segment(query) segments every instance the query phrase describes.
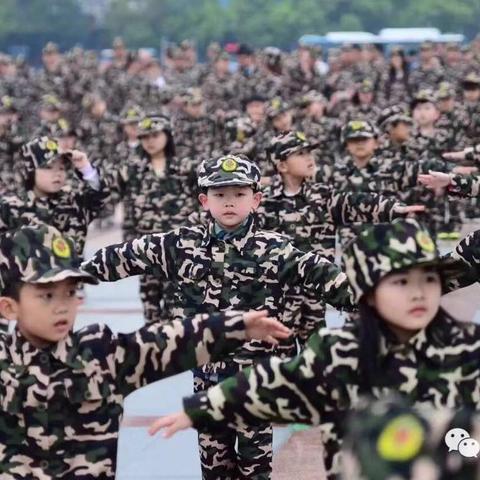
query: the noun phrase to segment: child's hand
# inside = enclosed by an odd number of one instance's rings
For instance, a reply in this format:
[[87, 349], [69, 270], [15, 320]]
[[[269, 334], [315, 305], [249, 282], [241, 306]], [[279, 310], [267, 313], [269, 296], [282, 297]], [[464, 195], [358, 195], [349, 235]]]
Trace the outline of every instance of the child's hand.
[[63, 153], [68, 154], [70, 154], [71, 161], [75, 169], [80, 170], [90, 166], [90, 163], [86, 154], [86, 153], [79, 150], [70, 150]]
[[268, 317], [268, 311], [266, 310], [258, 311], [252, 310], [246, 313], [245, 313], [243, 317], [245, 325], [247, 339], [253, 339], [265, 341], [274, 345], [278, 344], [278, 339], [285, 339], [289, 337], [291, 333], [291, 331], [276, 319]]
[[466, 153], [467, 153], [474, 150], [472, 148], [468, 148], [462, 151], [452, 152], [447, 152], [442, 155], [443, 158], [454, 161], [460, 161], [465, 159]]
[[422, 174], [418, 175], [418, 181], [425, 186], [430, 189], [438, 191], [440, 189], [448, 187], [451, 183], [452, 177], [450, 174], [442, 173], [444, 172], [429, 171], [429, 174]]
[[451, 171], [456, 174], [463, 175], [467, 175], [471, 174], [476, 173], [478, 172], [478, 168], [473, 166], [455, 166]]
[[169, 438], [179, 431], [187, 429], [192, 427], [192, 423], [190, 419], [186, 413], [182, 411], [177, 413], [165, 416], [158, 419], [154, 422], [150, 426], [148, 431], [151, 436], [155, 435], [161, 428], [167, 428], [163, 434], [163, 438]]
[[400, 205], [396, 205], [395, 207], [394, 205], [394, 211], [399, 214], [407, 215], [425, 211], [425, 206], [423, 205], [408, 205], [404, 206]]

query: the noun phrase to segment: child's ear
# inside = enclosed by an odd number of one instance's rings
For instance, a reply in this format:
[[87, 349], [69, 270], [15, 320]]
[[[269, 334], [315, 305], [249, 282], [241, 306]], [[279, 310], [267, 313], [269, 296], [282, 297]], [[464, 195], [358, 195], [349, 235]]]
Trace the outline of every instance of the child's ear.
[[0, 299], [0, 315], [4, 318], [11, 320], [17, 320], [18, 312], [18, 302], [12, 298], [2, 296]]
[[254, 203], [252, 209], [254, 211], [258, 208], [261, 202], [262, 198], [262, 192], [255, 192], [254, 196], [253, 197], [253, 201]]
[[281, 175], [281, 173], [285, 173], [288, 171], [288, 167], [286, 162], [284, 161], [279, 161], [277, 164], [277, 170]]
[[201, 192], [198, 196], [198, 199], [204, 210], [209, 210], [208, 205], [208, 198], [206, 194], [202, 193]]

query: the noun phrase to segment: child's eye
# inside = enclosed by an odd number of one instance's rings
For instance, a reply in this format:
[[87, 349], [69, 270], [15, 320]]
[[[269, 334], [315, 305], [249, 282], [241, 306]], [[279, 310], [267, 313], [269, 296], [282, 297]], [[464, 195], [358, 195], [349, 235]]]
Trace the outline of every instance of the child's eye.
[[395, 285], [399, 285], [403, 286], [408, 284], [406, 283], [408, 283], [406, 278], [398, 278], [392, 281]]
[[430, 283], [437, 283], [439, 280], [439, 278], [437, 274], [433, 273], [426, 275], [426, 281]]
[[237, 193], [237, 197], [241, 197], [246, 195], [242, 192], [238, 192], [240, 193]]
[[40, 294], [40, 298], [44, 299], [45, 300], [51, 300], [53, 297], [53, 293], [49, 292], [45, 292], [45, 293]]
[[68, 291], [68, 296], [71, 298], [76, 296], [76, 289], [72, 289]]
[[221, 193], [217, 193], [213, 195], [218, 198], [224, 197], [223, 196], [223, 194]]

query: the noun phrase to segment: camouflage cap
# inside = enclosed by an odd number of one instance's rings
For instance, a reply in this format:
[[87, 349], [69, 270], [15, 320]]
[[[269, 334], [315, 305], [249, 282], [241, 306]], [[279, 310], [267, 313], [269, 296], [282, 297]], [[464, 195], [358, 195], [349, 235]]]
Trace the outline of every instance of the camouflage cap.
[[181, 93], [179, 97], [182, 102], [187, 105], [194, 105], [199, 104], [203, 102], [203, 96], [201, 90], [198, 88], [193, 87], [185, 90]]
[[274, 97], [269, 103], [266, 109], [267, 116], [270, 120], [283, 113], [291, 109], [290, 105], [288, 104], [279, 97]]
[[456, 96], [456, 92], [454, 87], [451, 83], [447, 82], [441, 82], [439, 85], [435, 95], [438, 101], [439, 100], [444, 100], [448, 99], [453, 98]]
[[56, 95], [50, 94], [46, 94], [42, 96], [40, 105], [43, 109], [59, 111], [62, 110], [62, 104], [60, 100]]
[[53, 42], [50, 41], [46, 43], [42, 50], [42, 53], [46, 54], [55, 53], [59, 53], [59, 49], [57, 44]]
[[368, 121], [364, 120], [351, 120], [346, 124], [342, 127], [341, 134], [341, 138], [342, 144], [351, 139], [370, 138], [374, 138], [378, 137], [378, 132], [374, 125]]
[[80, 269], [80, 260], [76, 254], [73, 242], [70, 238], [64, 237], [56, 228], [43, 224], [22, 227], [5, 233], [0, 236], [0, 287], [2, 295], [13, 282], [44, 283], [60, 281], [69, 278], [77, 278], [82, 281], [93, 284], [99, 283], [97, 279], [88, 273]]
[[260, 186], [261, 174], [260, 170], [256, 164], [244, 155], [227, 155], [217, 158], [203, 161], [198, 168], [198, 186], [202, 188], [228, 186], [250, 186], [256, 191]]
[[469, 72], [462, 80], [462, 85], [470, 85], [475, 86], [478, 88], [480, 85], [480, 76], [475, 72]]
[[414, 219], [396, 219], [392, 223], [372, 225], [361, 230], [355, 240], [348, 245], [344, 252], [343, 257], [349, 282], [355, 294], [355, 298], [357, 302], [366, 294], [372, 290], [382, 278], [393, 272], [417, 265], [431, 265], [439, 268], [447, 279], [457, 277], [465, 268], [460, 260], [440, 258], [437, 248], [429, 232]]
[[18, 111], [17, 106], [15, 101], [11, 96], [7, 95], [3, 95], [0, 99], [0, 113], [15, 113]]
[[172, 126], [170, 121], [168, 117], [158, 115], [160, 116], [149, 116], [142, 119], [138, 124], [138, 138], [141, 138], [155, 132], [161, 132], [163, 131], [172, 134]]
[[132, 104], [130, 105], [126, 105], [120, 113], [120, 122], [123, 124], [137, 123], [141, 121], [145, 117], [145, 113], [141, 107], [137, 105]]
[[252, 120], [248, 117], [238, 117], [228, 120], [225, 124], [225, 130], [226, 136], [228, 141], [233, 142], [238, 142], [242, 143], [253, 136], [256, 132], [256, 128]]
[[374, 91], [374, 84], [372, 80], [367, 78], [363, 80], [358, 87], [358, 92], [366, 93], [370, 93]]
[[436, 98], [433, 90], [429, 89], [421, 89], [414, 94], [410, 106], [411, 110], [415, 109], [416, 106], [421, 103], [431, 103], [435, 104], [436, 102]]
[[301, 96], [298, 101], [298, 106], [301, 108], [305, 108], [309, 106], [311, 104], [315, 102], [319, 102], [323, 104], [327, 104], [327, 100], [325, 96], [319, 92], [315, 90], [310, 90], [310, 91]]
[[262, 55], [264, 58], [265, 63], [270, 66], [274, 66], [280, 63], [282, 59], [282, 52], [279, 48], [271, 46], [267, 46], [269, 47], [264, 48], [262, 52]]
[[284, 132], [273, 138], [272, 139], [267, 149], [267, 154], [270, 161], [276, 166], [281, 161], [285, 161], [291, 155], [302, 150], [311, 150], [317, 147], [318, 143], [313, 143], [308, 140], [303, 132], [297, 131], [293, 131], [289, 132]]
[[62, 153], [60, 152], [58, 142], [51, 137], [45, 136], [41, 137], [37, 137], [23, 145], [21, 151], [23, 160], [28, 166], [30, 171], [39, 168], [46, 168], [50, 163], [59, 158], [62, 158]]
[[48, 130], [49, 131], [45, 132], [48, 137], [58, 138], [70, 136], [78, 136], [78, 133], [68, 120], [62, 117], [47, 126]]
[[378, 118], [378, 124], [380, 128], [385, 129], [391, 125], [398, 122], [403, 122], [408, 124], [412, 124], [413, 120], [404, 107], [400, 105], [393, 105], [382, 110]]

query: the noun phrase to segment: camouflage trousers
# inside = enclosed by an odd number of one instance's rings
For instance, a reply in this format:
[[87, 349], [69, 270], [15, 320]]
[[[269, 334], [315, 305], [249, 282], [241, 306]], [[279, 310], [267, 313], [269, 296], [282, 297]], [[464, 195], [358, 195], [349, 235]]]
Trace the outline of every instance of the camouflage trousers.
[[[202, 480], [270, 480], [272, 465], [272, 446], [273, 430], [271, 424], [261, 424], [263, 425], [241, 427], [235, 430], [225, 429], [224, 431], [206, 432], [199, 433], [198, 438], [200, 458], [202, 473]], [[194, 370], [194, 393], [203, 391], [217, 384], [240, 370], [240, 366], [229, 361], [227, 367], [222, 371], [212, 374], [203, 373], [199, 370]]]

